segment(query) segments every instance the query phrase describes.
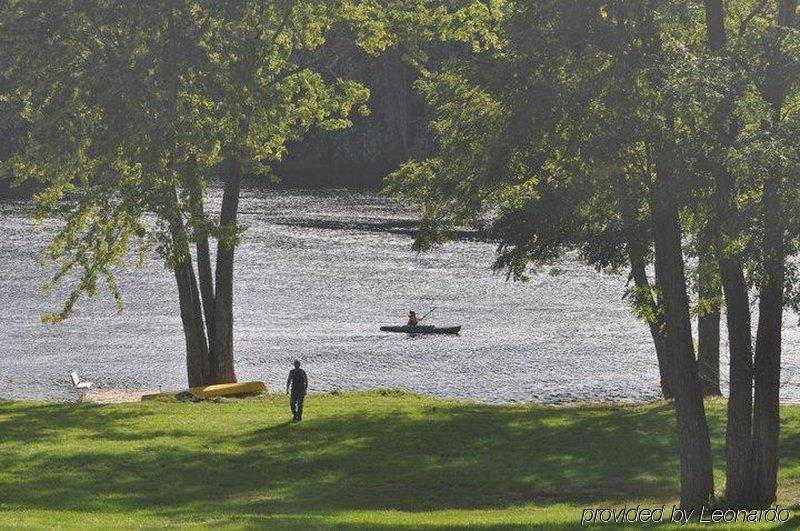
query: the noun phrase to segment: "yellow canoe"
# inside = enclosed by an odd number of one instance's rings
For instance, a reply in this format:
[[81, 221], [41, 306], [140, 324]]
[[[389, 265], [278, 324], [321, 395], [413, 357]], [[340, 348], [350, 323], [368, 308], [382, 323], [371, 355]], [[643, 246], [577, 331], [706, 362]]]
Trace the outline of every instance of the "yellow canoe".
[[[267, 388], [264, 382], [260, 381], [223, 384], [216, 384], [207, 386], [190, 388], [188, 391], [198, 399], [204, 399], [213, 397], [230, 396], [255, 395], [266, 393]], [[175, 397], [177, 393], [163, 393], [151, 394], [142, 396], [142, 401], [156, 400]]]
[[201, 387], [190, 388], [189, 391], [199, 399], [224, 396], [251, 395], [256, 395], [265, 393], [267, 388], [264, 382], [260, 381], [223, 384], [217, 384]]

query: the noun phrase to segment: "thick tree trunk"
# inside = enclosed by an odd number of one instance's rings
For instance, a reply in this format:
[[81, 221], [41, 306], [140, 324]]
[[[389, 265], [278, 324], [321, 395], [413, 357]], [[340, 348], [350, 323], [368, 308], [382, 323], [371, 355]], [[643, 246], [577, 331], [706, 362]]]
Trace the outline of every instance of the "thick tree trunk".
[[[190, 387], [208, 385], [211, 374], [209, 348], [203, 318], [203, 310], [200, 295], [198, 291], [187, 235], [180, 210], [177, 191], [172, 180], [178, 171], [177, 154], [179, 150], [175, 138], [175, 132], [170, 126], [161, 130], [164, 136], [154, 135], [154, 152], [159, 153], [166, 147], [169, 151], [168, 172], [165, 185], [170, 196], [164, 212], [169, 222], [173, 248], [171, 261], [178, 289], [180, 313], [185, 337], [187, 370], [188, 383]], [[176, 28], [176, 21], [180, 16], [171, 5], [167, 10], [166, 37], [163, 43], [159, 75], [165, 80], [164, 87], [163, 112], [166, 125], [177, 123], [179, 81], [177, 64], [181, 62], [177, 54], [179, 39]]]
[[[775, 501], [777, 488], [779, 421], [779, 401], [783, 303], [785, 272], [784, 230], [781, 197], [782, 177], [778, 168], [772, 170], [764, 186], [761, 209], [763, 228], [763, 277], [760, 289], [759, 314], [754, 363], [754, 377], [755, 387], [753, 417], [753, 480], [756, 507], [766, 507]], [[782, 109], [787, 95], [788, 83], [782, 71], [774, 71], [769, 86], [764, 88], [764, 97], [771, 104], [772, 116], [771, 127], [777, 127], [781, 121]], [[797, 28], [798, 0], [778, 0], [778, 25]], [[782, 58], [777, 57], [775, 62], [780, 62]]]
[[719, 52], [724, 48], [726, 41], [726, 31], [724, 23], [724, 7], [723, 0], [705, 0], [705, 15], [708, 40], [709, 47], [712, 51]]
[[725, 302], [730, 361], [729, 366], [729, 395], [727, 413], [726, 448], [726, 496], [729, 502], [737, 507], [747, 507], [753, 505], [752, 460], [753, 371], [751, 320], [748, 288], [741, 260], [736, 256], [728, 256], [725, 243], [736, 238], [736, 216], [734, 196], [734, 177], [717, 162], [712, 161], [715, 180], [716, 207], [723, 232], [717, 242], [717, 251], [719, 255], [720, 276]]
[[656, 164], [656, 180], [653, 193], [652, 208], [656, 274], [665, 312], [666, 342], [669, 355], [669, 372], [674, 390], [681, 468], [681, 506], [686, 509], [698, 509], [707, 503], [714, 494], [712, 460], [708, 428], [694, 354], [689, 307], [681, 244], [681, 231], [677, 206], [675, 202], [675, 177], [669, 171], [670, 156], [661, 152]]
[[[673, 388], [681, 466], [681, 508], [697, 511], [712, 498], [714, 493], [713, 465], [708, 427], [694, 352], [682, 247], [682, 236], [677, 199], [682, 193], [672, 165], [677, 157], [675, 144], [671, 136], [676, 127], [672, 113], [672, 102], [667, 99], [660, 105], [665, 119], [664, 129], [651, 145], [654, 154], [655, 178], [650, 201], [657, 287], [660, 293], [659, 302], [663, 308], [668, 356], [668, 370]], [[642, 33], [645, 50], [655, 58], [661, 57], [663, 52], [659, 29], [655, 23], [653, 2], [636, 4], [640, 10]], [[654, 68], [649, 74], [655, 90], [661, 90], [664, 85], [663, 73]]]
[[699, 265], [698, 285], [699, 297], [704, 300], [715, 300], [713, 310], [701, 314], [698, 318], [698, 369], [702, 392], [704, 396], [720, 396], [720, 312], [716, 302], [719, 296], [719, 285], [717, 277], [717, 264], [710, 250], [710, 242], [704, 241], [701, 246]]
[[220, 216], [220, 236], [218, 244], [215, 283], [214, 320], [214, 340], [212, 348], [212, 376], [215, 382], [224, 383], [235, 382], [233, 339], [233, 278], [238, 206], [242, 177], [242, 166], [239, 158], [233, 155], [228, 158], [226, 165], [227, 169]]
[[199, 298], [195, 298], [196, 292], [192, 289], [195, 282], [192, 266], [190, 260], [184, 260], [181, 264], [177, 265], [174, 272], [178, 288], [180, 310], [185, 339], [188, 383], [190, 387], [205, 386], [209, 381], [210, 373], [209, 354], [203, 327], [202, 318], [199, 303]]
[[720, 261], [722, 283], [727, 311], [727, 325], [730, 355], [730, 385], [727, 415], [726, 446], [726, 497], [735, 506], [743, 507], [751, 505], [752, 493], [751, 473], [752, 415], [752, 353], [751, 320], [747, 286], [742, 265], [736, 260], [724, 258]]
[[[730, 357], [729, 371], [729, 396], [727, 414], [726, 447], [726, 497], [734, 507], [747, 507], [753, 505], [752, 458], [753, 371], [751, 324], [748, 289], [741, 260], [726, 251], [726, 243], [736, 238], [735, 177], [716, 160], [710, 160], [715, 181], [716, 214], [721, 231], [716, 244], [719, 257], [720, 275], [727, 313], [727, 327]], [[722, 55], [727, 40], [724, 22], [725, 14], [723, 0], [705, 0], [706, 23], [710, 50]], [[735, 127], [730, 121], [733, 109], [731, 95], [717, 109], [714, 123], [716, 136], [726, 144], [731, 144], [736, 134]]]
[[779, 399], [784, 276], [783, 228], [781, 223], [780, 186], [780, 176], [771, 176], [765, 186], [763, 199], [764, 249], [764, 279], [760, 291], [758, 328], [755, 351], [754, 372], [755, 390], [753, 424], [753, 481], [756, 507], [766, 507], [775, 501], [777, 485], [779, 420]]

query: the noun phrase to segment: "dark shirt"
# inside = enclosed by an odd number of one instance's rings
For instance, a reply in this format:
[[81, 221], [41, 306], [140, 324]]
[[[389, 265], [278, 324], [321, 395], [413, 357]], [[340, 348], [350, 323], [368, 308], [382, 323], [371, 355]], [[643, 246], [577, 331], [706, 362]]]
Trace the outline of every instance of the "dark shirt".
[[307, 377], [305, 371], [302, 369], [297, 368], [290, 371], [288, 381], [291, 386], [291, 393], [295, 395], [306, 394], [308, 383]]

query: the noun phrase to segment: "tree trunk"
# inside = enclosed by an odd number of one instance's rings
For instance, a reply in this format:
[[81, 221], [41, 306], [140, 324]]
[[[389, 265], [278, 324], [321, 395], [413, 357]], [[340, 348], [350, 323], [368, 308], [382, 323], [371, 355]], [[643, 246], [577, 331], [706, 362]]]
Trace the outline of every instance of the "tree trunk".
[[[721, 395], [720, 385], [719, 362], [720, 311], [715, 307], [715, 311], [701, 315], [698, 319], [698, 362], [702, 388], [704, 396]], [[701, 299], [718, 298], [720, 286], [716, 279], [717, 264], [711, 255], [714, 245], [718, 253], [721, 234], [719, 222], [720, 217], [719, 212], [712, 216], [702, 238], [698, 280], [699, 286], [699, 295]], [[712, 51], [719, 53], [723, 50], [726, 40], [724, 21], [724, 5], [722, 0], [705, 0], [705, 16], [709, 47]], [[730, 113], [717, 113], [717, 118], [727, 121]]]
[[759, 315], [755, 353], [754, 370], [755, 390], [753, 424], [753, 482], [756, 507], [767, 507], [776, 500], [778, 460], [780, 371], [784, 276], [783, 231], [781, 220], [781, 208], [779, 196], [780, 176], [771, 176], [765, 185], [763, 198], [764, 250], [764, 280], [760, 290]]
[[232, 154], [225, 163], [227, 171], [220, 215], [220, 237], [218, 242], [215, 283], [214, 320], [214, 343], [212, 349], [212, 376], [215, 382], [220, 383], [235, 382], [233, 342], [233, 284], [234, 254], [237, 238], [237, 220], [238, 206], [242, 177], [242, 167], [240, 159]]
[[209, 346], [214, 347], [215, 328], [214, 307], [214, 291], [213, 278], [211, 269], [210, 250], [208, 235], [205, 225], [206, 220], [204, 210], [201, 182], [196, 169], [196, 161], [190, 157], [188, 164], [191, 209], [195, 230], [199, 282]]
[[694, 354], [686, 283], [681, 244], [681, 230], [676, 202], [675, 178], [669, 170], [670, 155], [662, 151], [656, 162], [656, 178], [652, 201], [653, 230], [655, 247], [655, 262], [658, 287], [662, 295], [661, 302], [665, 310], [666, 344], [669, 355], [669, 372], [674, 391], [681, 467], [681, 507], [685, 509], [698, 509], [709, 501], [713, 495], [713, 479], [712, 460], [708, 428]]
[[185, 337], [188, 383], [190, 387], [204, 386], [209, 382], [211, 370], [208, 345], [203, 324], [202, 309], [191, 259], [183, 230], [179, 222], [174, 222], [172, 230], [174, 245], [183, 251], [176, 253], [176, 262], [173, 266], [178, 290], [180, 312]]
[[[719, 294], [719, 285], [717, 277], [717, 265], [710, 248], [711, 243], [706, 240], [710, 238], [703, 238], [700, 252], [698, 280], [698, 294], [701, 299], [707, 301], [713, 300], [713, 310], [702, 313], [698, 318], [698, 369], [702, 392], [704, 396], [720, 396], [720, 312], [717, 301]], [[709, 230], [714, 231], [713, 227]]]
[[724, 7], [723, 0], [704, 0], [705, 10], [705, 15], [708, 40], [709, 47], [712, 51], [719, 52], [724, 48], [726, 40], [726, 31], [724, 23]]
[[725, 258], [720, 261], [721, 275], [727, 311], [727, 325], [730, 355], [730, 385], [727, 415], [726, 446], [726, 497], [734, 506], [743, 507], [751, 505], [752, 495], [751, 471], [752, 417], [752, 354], [751, 321], [747, 286], [742, 265], [738, 260]]
[[650, 316], [647, 320], [656, 353], [660, 379], [660, 386], [663, 398], [670, 399], [674, 396], [667, 367], [668, 357], [663, 328], [663, 321], [660, 309], [654, 295], [646, 270], [647, 263], [646, 254], [647, 247], [641, 239], [642, 234], [647, 232], [637, 222], [636, 207], [638, 199], [634, 197], [630, 190], [632, 183], [626, 180], [625, 173], [621, 172], [616, 180], [617, 186], [617, 200], [619, 204], [619, 209], [626, 237], [626, 248], [631, 268], [630, 276], [633, 280], [636, 289], [635, 294], [635, 304], [646, 307]]
[[[674, 395], [668, 372], [668, 357], [666, 341], [662, 328], [663, 322], [661, 321], [659, 309], [651, 294], [646, 301], [639, 301], [639, 303], [649, 304], [651, 313], [656, 316], [657, 321], [647, 321], [655, 347], [659, 372], [662, 394], [665, 399], [672, 399]], [[638, 292], [652, 294], [652, 289], [646, 273], [646, 264], [643, 255], [637, 245], [629, 241], [628, 248], [629, 259], [631, 264], [631, 275]]]
[[179, 85], [178, 64], [182, 61], [177, 53], [179, 39], [175, 23], [180, 14], [176, 13], [174, 5], [169, 5], [166, 12], [166, 37], [162, 42], [160, 69], [160, 78], [165, 80], [163, 105], [164, 123], [169, 125], [161, 130], [162, 136], [154, 134], [154, 152], [159, 154], [166, 146], [169, 150], [169, 160], [167, 167], [166, 191], [169, 195], [169, 204], [165, 206], [165, 219], [169, 222], [173, 248], [170, 261], [173, 268], [178, 290], [180, 311], [186, 346], [187, 378], [190, 387], [208, 385], [211, 375], [209, 348], [203, 318], [203, 309], [194, 272], [188, 238], [179, 207], [178, 194], [172, 179], [179, 170], [177, 162], [178, 146], [175, 139], [175, 132], [171, 126], [177, 123]]
[[[752, 472], [752, 437], [753, 383], [751, 320], [748, 289], [741, 260], [738, 256], [730, 256], [730, 251], [726, 250], [726, 243], [736, 239], [737, 214], [735, 196], [735, 177], [723, 167], [719, 160], [710, 160], [715, 183], [716, 217], [721, 230], [715, 245], [719, 259], [720, 275], [727, 313], [727, 327], [730, 357], [729, 371], [729, 396], [727, 412], [726, 447], [726, 497], [734, 507], [747, 507], [752, 505], [753, 495]], [[709, 48], [717, 54], [723, 54], [726, 41], [724, 6], [722, 0], [705, 0], [705, 11]], [[718, 139], [727, 145], [731, 145], [736, 135], [735, 126], [732, 122], [733, 96], [729, 95], [718, 107], [713, 125]]]
[[[671, 100], [667, 96], [660, 104], [665, 121], [664, 128], [651, 144], [654, 160], [655, 176], [650, 201], [657, 287], [660, 293], [659, 302], [663, 308], [669, 373], [675, 398], [674, 405], [676, 414], [681, 471], [681, 505], [683, 509], [698, 510], [712, 498], [714, 493], [713, 465], [708, 427], [694, 353], [687, 289], [682, 250], [682, 236], [677, 199], [681, 194], [681, 185], [677, 180], [673, 165], [677, 157], [675, 142], [671, 136], [676, 129]], [[661, 58], [663, 51], [659, 28], [655, 24], [654, 14], [656, 10], [652, 2], [636, 3], [640, 11], [644, 49], [655, 58]], [[663, 72], [653, 68], [648, 74], [656, 91], [664, 88]]]
[[[779, 403], [782, 324], [785, 265], [783, 213], [781, 199], [782, 177], [780, 168], [771, 169], [763, 190], [761, 210], [763, 229], [763, 277], [760, 289], [759, 314], [754, 363], [754, 377], [755, 387], [753, 417], [753, 481], [756, 507], [766, 507], [775, 501], [777, 488], [779, 421]], [[770, 103], [772, 114], [771, 127], [775, 128], [779, 125], [789, 85], [782, 70], [774, 71], [770, 83], [764, 90], [764, 97]], [[787, 27], [796, 27], [798, 2], [794, 0], [779, 0], [778, 24]], [[781, 54], [780, 48], [776, 48], [776, 53]], [[783, 58], [776, 57], [776, 64]]]
[[716, 209], [722, 231], [717, 243], [717, 252], [719, 256], [720, 276], [725, 301], [730, 360], [729, 367], [729, 395], [727, 413], [726, 446], [726, 496], [729, 502], [738, 507], [747, 507], [752, 505], [753, 491], [752, 476], [753, 355], [752, 348], [751, 317], [748, 288], [742, 263], [738, 256], [730, 256], [725, 244], [736, 238], [736, 217], [734, 177], [717, 162], [712, 160], [715, 182]]

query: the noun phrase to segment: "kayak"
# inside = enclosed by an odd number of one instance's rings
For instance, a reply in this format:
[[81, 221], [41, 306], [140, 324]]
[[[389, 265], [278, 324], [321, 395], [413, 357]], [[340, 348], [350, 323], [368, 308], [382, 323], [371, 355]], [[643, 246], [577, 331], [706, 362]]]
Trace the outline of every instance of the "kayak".
[[[190, 388], [188, 392], [197, 399], [203, 399], [215, 397], [257, 395], [265, 393], [267, 389], [265, 384], [260, 381], [253, 381], [251, 382], [225, 384], [214, 384], [206, 386]], [[166, 392], [153, 394], [149, 394], [142, 396], [141, 401], [171, 399], [188, 391], [184, 391], [179, 393], [173, 392]]]
[[267, 389], [265, 383], [261, 381], [252, 381], [248, 382], [223, 384], [214, 384], [201, 387], [190, 388], [189, 392], [199, 399], [204, 399], [213, 397], [230, 396], [240, 396], [264, 394]]
[[384, 326], [380, 327], [380, 331], [387, 332], [405, 333], [412, 334], [449, 334], [454, 335], [459, 333], [461, 329], [461, 326], [447, 327], [439, 327], [426, 325], [416, 326], [417, 327], [407, 326]]

